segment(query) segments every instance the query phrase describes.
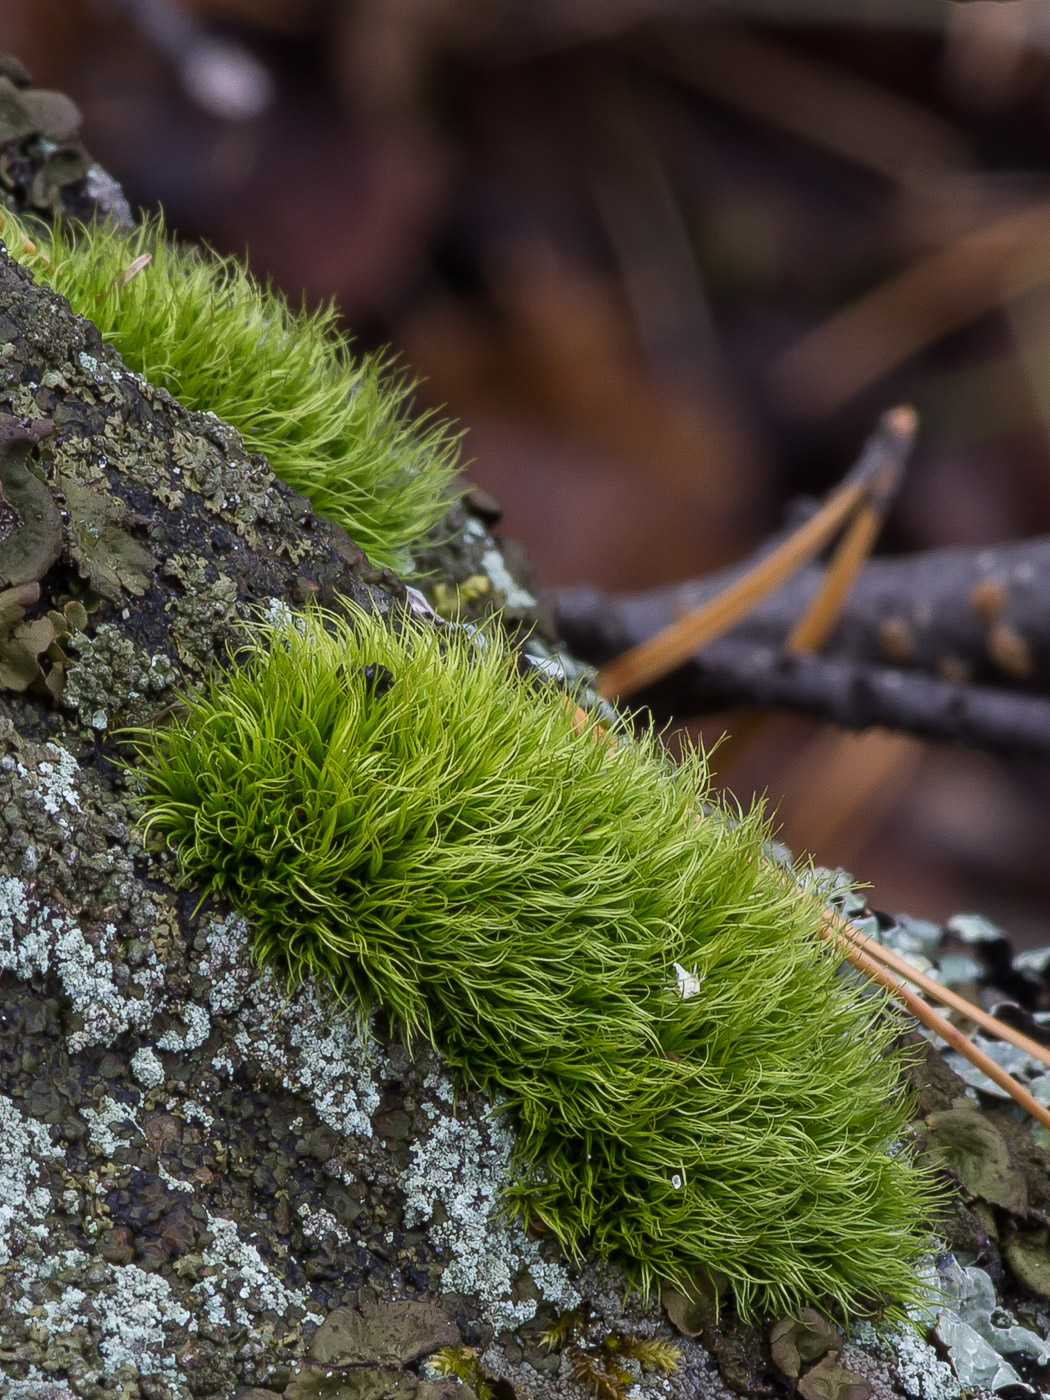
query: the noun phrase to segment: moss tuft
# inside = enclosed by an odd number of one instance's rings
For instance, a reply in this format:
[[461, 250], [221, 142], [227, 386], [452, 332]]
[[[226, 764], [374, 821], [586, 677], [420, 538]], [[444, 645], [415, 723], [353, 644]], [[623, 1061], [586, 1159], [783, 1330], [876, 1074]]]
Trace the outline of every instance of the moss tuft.
[[276, 475], [309, 499], [319, 513], [341, 524], [375, 562], [406, 570], [411, 567], [411, 553], [446, 514], [458, 458], [458, 436], [443, 422], [430, 417], [411, 419], [403, 410], [412, 385], [392, 374], [382, 357], [355, 358], [337, 324], [335, 307], [296, 310], [270, 286], [261, 286], [238, 260], [208, 254], [169, 239], [159, 218], [151, 219], [127, 236], [107, 223], [69, 229], [60, 223], [44, 234], [31, 233], [7, 210], [0, 211], [0, 231], [11, 255], [68, 300], [73, 310], [90, 319], [131, 369], [169, 391], [188, 408], [210, 411], [237, 428], [250, 450], [265, 453]]
[[687, 1292], [700, 1274], [723, 1277], [741, 1313], [784, 1312], [817, 1301], [850, 1311], [921, 1292], [913, 1271], [934, 1194], [928, 1180], [893, 1143], [903, 1131], [907, 1111], [890, 1045], [896, 1027], [868, 986], [842, 974], [817, 932], [820, 904], [762, 856], [769, 829], [760, 810], [730, 816], [712, 807], [704, 757], [693, 751], [672, 771], [653, 737], [612, 747], [577, 729], [561, 695], [516, 677], [496, 629], [471, 635], [406, 619], [398, 631], [358, 611], [346, 621], [315, 611], [269, 629], [268, 644], [247, 649], [239, 667], [191, 699], [188, 716], [169, 729], [137, 736], [148, 773], [150, 826], [178, 849], [188, 876], [235, 903], [251, 920], [257, 958], [294, 981], [317, 977], [358, 1008], [385, 1007], [408, 1038], [425, 1037], [512, 1115], [520, 1143], [510, 1207], [577, 1257], [588, 1247], [620, 1258], [643, 1289], [667, 1280]]

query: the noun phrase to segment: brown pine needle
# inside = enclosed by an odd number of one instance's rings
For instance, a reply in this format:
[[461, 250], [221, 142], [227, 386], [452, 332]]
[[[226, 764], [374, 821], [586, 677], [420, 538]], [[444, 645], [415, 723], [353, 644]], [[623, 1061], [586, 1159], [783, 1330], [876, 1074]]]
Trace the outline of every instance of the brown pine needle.
[[[916, 418], [913, 409], [900, 407], [885, 415], [866, 447], [857, 466], [815, 514], [747, 572], [707, 602], [599, 669], [596, 687], [604, 698], [625, 698], [669, 672], [696, 651], [723, 634], [824, 548], [865, 504], [882, 501], [895, 487], [904, 454], [914, 435]], [[836, 578], [836, 587], [842, 587], [857, 546], [846, 554]]]
[[957, 1011], [999, 1039], [1005, 1040], [1050, 1068], [1050, 1049], [996, 1018], [914, 967], [898, 954], [862, 932], [840, 916], [828, 910], [824, 930], [841, 943], [858, 949], [913, 984], [933, 999]]
[[664, 675], [738, 622], [764, 597], [789, 578], [826, 545], [866, 496], [865, 483], [845, 483], [831, 496], [822, 508], [777, 548], [757, 563], [755, 567], [704, 605], [681, 618], [662, 631], [603, 666], [597, 675], [597, 689], [604, 698], [624, 698]]
[[801, 418], [818, 418], [832, 413], [924, 348], [1001, 303], [1006, 295], [1034, 290], [1050, 281], [1047, 251], [1050, 232], [1050, 201], [1041, 201], [980, 228], [948, 246], [922, 257], [834, 314], [782, 354], [773, 367], [769, 383], [779, 403]]
[[[151, 263], [153, 259], [153, 252], [144, 252], [129, 263], [113, 280], [110, 286], [110, 290], [121, 290], [131, 282], [135, 276]], [[99, 292], [95, 300], [101, 300], [103, 293]]]
[[866, 503], [859, 510], [840, 543], [823, 577], [820, 588], [805, 612], [799, 619], [785, 641], [783, 650], [795, 654], [814, 653], [820, 649], [833, 629], [857, 574], [869, 556], [882, 524], [882, 516], [876, 508]]
[[[1028, 1113], [1046, 1127], [1050, 1129], [1050, 1110], [1036, 1100], [1032, 1094], [1006, 1071], [970, 1041], [967, 1036], [894, 977], [875, 959], [855, 945], [847, 947], [848, 940], [840, 939], [825, 926], [825, 935], [836, 939], [851, 962], [873, 981], [887, 989], [908, 1011], [988, 1077], [1002, 1088]], [[1001, 1035], [1009, 1028], [997, 1022], [996, 1034]]]
[[[862, 505], [846, 530], [810, 603], [785, 640], [784, 651], [794, 654], [818, 652], [831, 635], [857, 577], [871, 553], [891, 502], [898, 489], [918, 425], [918, 416], [911, 407], [902, 405], [887, 415], [884, 445], [889, 468], [867, 502]], [[748, 709], [734, 717], [732, 733], [720, 744], [718, 756], [718, 771], [724, 774], [767, 721], [768, 711]]]
[[868, 498], [859, 508], [832, 557], [816, 594], [784, 643], [784, 650], [796, 654], [819, 651], [831, 635], [854, 583], [870, 554], [900, 483], [918, 425], [918, 416], [912, 407], [902, 404], [886, 415], [884, 442], [885, 466], [873, 483]]

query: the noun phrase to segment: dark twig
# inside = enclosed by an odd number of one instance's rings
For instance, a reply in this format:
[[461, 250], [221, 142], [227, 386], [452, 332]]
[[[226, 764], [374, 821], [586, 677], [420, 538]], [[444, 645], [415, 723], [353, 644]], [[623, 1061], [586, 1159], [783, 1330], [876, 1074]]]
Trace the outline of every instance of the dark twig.
[[[869, 560], [853, 586], [836, 628], [823, 648], [825, 657], [873, 666], [899, 666], [948, 679], [1050, 692], [1050, 536], [993, 546], [939, 549], [909, 556]], [[675, 618], [707, 601], [748, 567], [747, 563], [706, 578], [635, 595], [609, 596], [590, 589], [563, 589], [554, 600], [563, 634], [578, 654], [598, 664], [659, 631]], [[780, 647], [816, 592], [824, 571], [815, 566], [805, 569], [764, 600], [732, 632], [733, 639], [759, 646]]]
[[821, 552], [866, 505], [879, 505], [895, 488], [903, 461], [914, 437], [915, 415], [911, 408], [901, 407], [884, 414], [855, 466], [812, 516], [726, 581], [723, 588], [686, 614], [677, 617], [655, 635], [646, 637], [602, 666], [596, 679], [599, 693], [610, 698], [629, 696], [660, 679], [702, 647], [729, 631], [764, 599]]
[[999, 753], [1023, 755], [1050, 754], [1050, 698], [986, 687], [954, 683], [912, 672], [816, 656], [797, 656], [728, 638], [715, 643], [671, 677], [637, 698], [660, 714], [672, 714], [680, 718], [741, 704], [788, 708], [829, 720], [847, 729], [864, 729], [874, 725], [903, 730], [922, 738], [951, 741]]

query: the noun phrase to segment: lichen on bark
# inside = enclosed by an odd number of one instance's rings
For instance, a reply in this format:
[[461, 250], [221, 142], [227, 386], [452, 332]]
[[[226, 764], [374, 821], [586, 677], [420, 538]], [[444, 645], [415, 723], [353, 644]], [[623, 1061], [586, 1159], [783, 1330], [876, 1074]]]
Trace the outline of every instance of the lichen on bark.
[[[62, 637], [36, 654], [42, 684], [0, 690], [0, 1181], [13, 1183], [0, 1210], [0, 1368], [15, 1394], [145, 1397], [227, 1396], [244, 1384], [280, 1390], [309, 1380], [311, 1336], [333, 1308], [432, 1297], [491, 1373], [521, 1379], [535, 1395], [550, 1394], [552, 1365], [534, 1339], [544, 1323], [579, 1297], [554, 1249], [491, 1217], [510, 1151], [476, 1094], [458, 1097], [434, 1056], [413, 1061], [380, 1031], [365, 1045], [333, 1009], [305, 988], [292, 999], [253, 969], [243, 920], [214, 904], [198, 910], [164, 852], [144, 850], [136, 833], [136, 798], [118, 766], [117, 728], [152, 721], [225, 655], [255, 612], [317, 599], [389, 610], [405, 603], [405, 584], [370, 564], [342, 531], [321, 519], [213, 416], [191, 413], [128, 370], [88, 323], [0, 255], [0, 412], [54, 426], [27, 459], [35, 485], [46, 490], [61, 523], [59, 548], [40, 555], [3, 635], [54, 616]], [[618, 1301], [615, 1275], [594, 1276], [585, 1286], [601, 1325], [670, 1334], [656, 1312]], [[444, 554], [472, 576], [495, 543], [460, 506]], [[694, 1342], [671, 1394], [722, 1393], [708, 1355]], [[461, 1383], [380, 1369], [380, 1392], [453, 1395]]]

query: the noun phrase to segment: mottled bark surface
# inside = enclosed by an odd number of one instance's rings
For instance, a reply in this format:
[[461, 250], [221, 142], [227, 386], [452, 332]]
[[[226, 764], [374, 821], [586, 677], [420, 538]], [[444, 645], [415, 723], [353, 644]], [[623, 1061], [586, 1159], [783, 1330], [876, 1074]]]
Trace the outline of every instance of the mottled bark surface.
[[[253, 615], [315, 597], [396, 609], [409, 597], [399, 579], [371, 570], [349, 539], [278, 482], [226, 425], [184, 409], [125, 369], [90, 325], [0, 257], [0, 412], [18, 416], [0, 447], [0, 1147], [0, 1377], [18, 1400], [186, 1400], [239, 1394], [436, 1400], [604, 1395], [613, 1339], [675, 1339], [681, 1367], [667, 1378], [631, 1361], [634, 1400], [681, 1400], [790, 1390], [790, 1345], [770, 1354], [769, 1323], [751, 1329], [669, 1296], [677, 1333], [658, 1304], [622, 1299], [623, 1279], [613, 1267], [570, 1268], [551, 1241], [528, 1237], [492, 1210], [510, 1173], [511, 1134], [482, 1098], [453, 1083], [435, 1052], [409, 1056], [378, 1024], [363, 1038], [339, 1009], [310, 987], [290, 993], [252, 968], [249, 927], [233, 912], [180, 889], [171, 857], [142, 845], [133, 780], [118, 767], [117, 727], [155, 719], [223, 657]], [[1001, 1298], [1037, 1326], [1040, 1306], [1018, 1269], [1039, 1280], [1047, 1162], [1020, 1127], [993, 1134], [1011, 1192], [976, 1182], [943, 1231], [1001, 1281]], [[802, 1378], [802, 1395], [948, 1397], [961, 1391], [948, 1364], [918, 1338], [845, 1346], [836, 1364], [836, 1333]], [[432, 593], [452, 607], [504, 602], [513, 620], [534, 615], [529, 599], [478, 518], [456, 508], [448, 541], [433, 553]], [[922, 1113], [949, 1112], [963, 1088], [934, 1054], [918, 1078]], [[447, 1344], [474, 1349], [455, 1353], [465, 1378], [438, 1377], [426, 1357]], [[993, 1232], [1030, 1242], [1012, 1274]], [[554, 1319], [581, 1310], [551, 1351], [539, 1338]]]
[[[419, 1358], [452, 1341], [476, 1347], [488, 1372], [533, 1395], [551, 1394], [561, 1362], [536, 1343], [543, 1324], [587, 1294], [598, 1330], [672, 1335], [656, 1310], [621, 1306], [616, 1273], [590, 1271], [575, 1283], [554, 1249], [489, 1216], [509, 1169], [510, 1137], [477, 1096], [456, 1094], [437, 1057], [409, 1058], [380, 1031], [365, 1044], [344, 1015], [307, 989], [290, 995], [251, 968], [248, 928], [234, 915], [181, 892], [169, 858], [143, 849], [113, 734], [118, 726], [155, 719], [235, 644], [254, 610], [343, 597], [386, 610], [404, 605], [404, 585], [371, 568], [342, 531], [321, 520], [217, 419], [190, 413], [125, 369], [92, 328], [3, 256], [0, 260], [0, 412], [19, 416], [30, 432], [10, 430], [0, 473], [5, 503], [0, 532], [0, 742], [0, 1373], [19, 1395], [226, 1396], [247, 1385], [357, 1396], [470, 1393], [463, 1382], [420, 1379]], [[531, 609], [482, 526], [459, 508], [450, 519], [457, 533], [440, 551], [450, 598], [464, 579], [495, 600], [510, 592], [519, 617]], [[722, 1394], [712, 1360], [698, 1343], [686, 1342], [686, 1363], [665, 1394]], [[334, 1309], [361, 1306], [321, 1330]], [[390, 1305], [407, 1298], [420, 1306], [404, 1315]]]

